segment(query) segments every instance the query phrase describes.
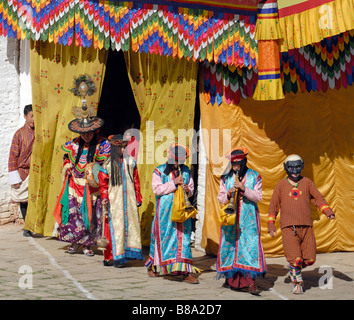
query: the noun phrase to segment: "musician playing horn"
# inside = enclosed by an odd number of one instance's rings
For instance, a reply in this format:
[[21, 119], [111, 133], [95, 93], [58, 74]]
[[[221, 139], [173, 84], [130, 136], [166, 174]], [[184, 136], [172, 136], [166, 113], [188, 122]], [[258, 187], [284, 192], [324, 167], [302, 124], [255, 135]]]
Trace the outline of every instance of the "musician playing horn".
[[[194, 183], [187, 166], [183, 164], [190, 153], [189, 149], [181, 145], [174, 144], [169, 147], [169, 158], [167, 162], [157, 167], [153, 173], [152, 183], [153, 191], [156, 196], [156, 213], [153, 222], [152, 227], [149, 258], [145, 264], [148, 270], [148, 276], [153, 277], [159, 275], [167, 276], [170, 278], [174, 276], [186, 282], [193, 284], [200, 283], [194, 274], [199, 270], [193, 266], [190, 237], [191, 235], [191, 219], [188, 219], [183, 222], [173, 222], [171, 219], [171, 214], [176, 192], [180, 184], [189, 197], [193, 194], [194, 188]], [[181, 169], [181, 175], [179, 175], [179, 165]]]
[[[255, 284], [255, 279], [259, 276], [264, 276], [266, 272], [266, 266], [261, 239], [261, 229], [259, 212], [257, 204], [262, 198], [262, 179], [258, 172], [247, 167], [247, 160], [248, 150], [243, 147], [239, 147], [226, 154], [226, 158], [230, 160], [228, 168], [221, 177], [218, 198], [219, 202], [224, 205], [229, 201], [235, 191], [235, 213], [236, 215], [235, 224], [231, 225], [222, 225], [217, 261], [216, 270], [218, 274], [218, 278], [225, 277], [225, 282], [223, 287], [235, 290], [247, 291], [252, 294], [257, 295], [261, 292]], [[239, 181], [235, 181], [237, 171]]]

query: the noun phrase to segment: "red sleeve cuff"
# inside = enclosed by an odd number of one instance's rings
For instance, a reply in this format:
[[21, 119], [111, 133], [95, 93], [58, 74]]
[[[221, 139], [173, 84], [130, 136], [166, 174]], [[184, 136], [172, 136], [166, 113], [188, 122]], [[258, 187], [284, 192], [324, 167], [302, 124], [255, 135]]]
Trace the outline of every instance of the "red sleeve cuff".
[[320, 205], [319, 210], [328, 217], [329, 216], [334, 215], [334, 212], [333, 211], [328, 204], [325, 204], [321, 206]]

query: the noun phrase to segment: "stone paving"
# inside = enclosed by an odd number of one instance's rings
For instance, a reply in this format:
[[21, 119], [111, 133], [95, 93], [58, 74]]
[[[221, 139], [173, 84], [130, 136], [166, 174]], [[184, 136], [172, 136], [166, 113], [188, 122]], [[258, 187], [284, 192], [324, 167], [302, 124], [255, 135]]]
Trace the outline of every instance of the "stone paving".
[[[342, 252], [323, 254], [318, 254], [315, 265], [307, 268], [303, 272], [306, 292], [302, 295], [295, 295], [291, 293], [291, 287], [288, 275], [286, 261], [284, 257], [266, 259], [268, 271], [265, 277], [257, 280], [257, 285], [263, 290], [260, 296], [253, 296], [247, 293], [233, 291], [221, 287], [224, 280], [215, 280], [215, 257], [208, 256], [201, 252], [193, 250], [194, 264], [205, 271], [199, 277], [200, 284], [194, 285], [183, 282], [167, 280], [162, 277], [154, 278], [148, 278], [143, 260], [131, 262], [124, 268], [104, 267], [102, 263], [103, 257], [101, 250], [95, 250], [96, 254], [92, 257], [85, 256], [81, 253], [70, 255], [65, 252], [69, 245], [52, 238], [37, 236], [30, 238], [22, 237], [22, 226], [15, 224], [0, 225], [0, 300], [138, 300], [142, 301], [153, 300], [202, 300], [206, 301], [249, 300], [354, 300], [354, 252]], [[329, 281], [323, 279], [332, 274], [333, 276]], [[148, 252], [146, 248], [144, 254], [145, 258]]]

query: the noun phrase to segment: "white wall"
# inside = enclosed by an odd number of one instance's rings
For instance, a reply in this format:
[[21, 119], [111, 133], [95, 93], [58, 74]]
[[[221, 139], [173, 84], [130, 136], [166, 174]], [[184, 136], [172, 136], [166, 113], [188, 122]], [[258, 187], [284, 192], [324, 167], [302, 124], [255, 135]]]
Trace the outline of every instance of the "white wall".
[[29, 69], [29, 45], [28, 41], [20, 41], [9, 38], [0, 37], [0, 151], [0, 224], [11, 221], [11, 203], [9, 191], [10, 187], [8, 183], [8, 159], [11, 142], [14, 132], [24, 124], [23, 111], [24, 106], [32, 102]]
[[198, 186], [197, 207], [198, 205], [197, 212], [198, 210], [196, 225], [196, 230], [195, 249], [199, 251], [205, 252], [205, 249], [201, 247], [202, 233], [203, 226], [204, 222], [205, 210], [205, 191], [206, 167], [207, 161], [204, 144], [203, 145], [202, 126], [200, 121], [200, 126], [199, 151], [198, 166], [199, 164], [198, 173]]

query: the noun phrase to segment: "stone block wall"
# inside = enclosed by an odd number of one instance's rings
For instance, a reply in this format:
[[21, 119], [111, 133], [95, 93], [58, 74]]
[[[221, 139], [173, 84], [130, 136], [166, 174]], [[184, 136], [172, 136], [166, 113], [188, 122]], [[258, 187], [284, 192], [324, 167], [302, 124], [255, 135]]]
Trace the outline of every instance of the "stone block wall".
[[[8, 183], [8, 160], [11, 142], [15, 131], [21, 127], [24, 123], [23, 112], [24, 105], [31, 102], [31, 93], [29, 72], [29, 66], [26, 67], [26, 60], [21, 57], [30, 55], [25, 51], [21, 53], [21, 47], [26, 48], [29, 43], [9, 38], [0, 37], [0, 138], [0, 225], [11, 222], [21, 222], [21, 216], [18, 204], [11, 203], [10, 194], [10, 187]], [[21, 93], [21, 81], [23, 84]], [[21, 59], [24, 60], [21, 66]]]

